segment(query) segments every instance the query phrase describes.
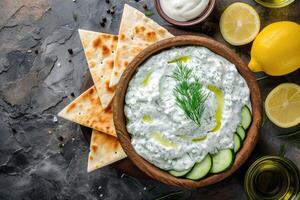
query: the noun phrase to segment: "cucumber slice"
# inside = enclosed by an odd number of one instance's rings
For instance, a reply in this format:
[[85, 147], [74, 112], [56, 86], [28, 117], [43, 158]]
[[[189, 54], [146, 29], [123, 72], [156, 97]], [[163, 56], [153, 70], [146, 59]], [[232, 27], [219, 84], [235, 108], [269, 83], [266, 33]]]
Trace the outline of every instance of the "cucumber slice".
[[190, 172], [192, 168], [189, 168], [189, 169], [181, 171], [171, 170], [169, 172], [170, 174], [176, 177], [180, 177], [185, 175], [189, 172]]
[[212, 173], [219, 173], [224, 171], [228, 169], [232, 164], [234, 159], [234, 155], [232, 150], [230, 149], [225, 149], [220, 151], [216, 154], [212, 155], [212, 159], [213, 165], [210, 171]]
[[245, 140], [246, 133], [244, 129], [240, 126], [238, 126], [236, 131], [238, 135], [239, 135], [243, 142], [244, 138]]
[[239, 135], [235, 133], [234, 136], [234, 153], [237, 153], [241, 147], [242, 145], [242, 140]]
[[250, 110], [247, 106], [243, 106], [242, 108], [241, 115], [241, 124], [245, 131], [246, 130], [249, 128], [249, 127], [252, 121], [252, 118]]
[[204, 177], [209, 173], [212, 166], [212, 160], [210, 155], [208, 153], [205, 158], [201, 161], [200, 162], [195, 164], [191, 171], [186, 175], [186, 178], [193, 180], [198, 180]]

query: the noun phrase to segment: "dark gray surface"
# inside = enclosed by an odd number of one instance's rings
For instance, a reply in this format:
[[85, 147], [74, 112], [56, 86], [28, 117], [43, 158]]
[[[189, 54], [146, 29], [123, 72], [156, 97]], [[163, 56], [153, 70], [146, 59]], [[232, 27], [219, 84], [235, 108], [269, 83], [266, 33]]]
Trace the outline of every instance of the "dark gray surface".
[[[82, 135], [78, 125], [56, 118], [56, 114], [79, 94], [85, 75], [88, 71], [87, 65], [77, 31], [78, 28], [117, 34], [122, 9], [124, 2], [116, 0], [107, 5], [104, 0], [78, 0], [74, 2], [70, 0], [41, 0], [37, 1], [25, 0], [0, 0], [0, 199], [6, 200], [13, 199], [144, 199], [152, 199], [173, 191], [183, 191], [182, 199], [224, 199], [237, 200], [246, 199], [243, 190], [243, 176], [250, 163], [261, 155], [272, 154], [277, 154], [281, 144], [286, 144], [286, 155], [300, 167], [300, 150], [295, 148], [280, 140], [275, 136], [279, 133], [289, 131], [279, 129], [267, 121], [262, 129], [258, 145], [254, 153], [245, 165], [233, 176], [220, 183], [206, 188], [189, 190], [180, 188], [170, 187], [152, 180], [139, 180], [123, 174], [110, 166], [89, 174], [86, 173], [88, 151], [88, 147]], [[249, 0], [251, 4], [255, 6], [261, 17], [263, 26], [271, 22], [288, 19], [300, 22], [300, 1], [296, 1], [291, 6], [281, 9], [264, 9], [256, 4]], [[211, 17], [199, 30], [212, 36], [222, 42], [217, 23], [220, 13], [231, 1], [218, 0], [216, 8]], [[300, 70], [288, 76], [277, 78], [269, 78], [259, 82], [264, 99], [269, 91], [281, 82], [292, 81], [300, 81]], [[100, 27], [101, 16], [106, 16], [106, 9], [110, 8], [113, 4], [117, 4], [116, 14], [112, 18], [108, 16], [108, 22], [105, 28]], [[149, 8], [154, 10], [152, 0], [136, 2], [132, 1], [125, 1], [141, 10], [146, 2]], [[234, 49], [248, 62], [249, 46]], [[167, 24], [155, 13], [151, 18], [163, 25]], [[66, 49], [73, 48], [74, 54], [70, 55]]]

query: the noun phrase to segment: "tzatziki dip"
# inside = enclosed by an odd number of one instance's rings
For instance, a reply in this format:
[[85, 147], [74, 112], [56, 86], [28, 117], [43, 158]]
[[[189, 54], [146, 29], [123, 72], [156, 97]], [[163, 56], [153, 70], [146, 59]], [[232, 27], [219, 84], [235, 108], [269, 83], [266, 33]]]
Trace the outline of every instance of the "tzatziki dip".
[[[204, 159], [207, 154], [213, 154], [223, 149], [233, 148], [234, 144], [233, 139], [234, 133], [240, 122], [240, 113], [243, 106], [246, 105], [250, 108], [250, 91], [245, 81], [236, 69], [235, 65], [224, 58], [216, 54], [207, 48], [200, 46], [182, 46], [168, 49], [160, 52], [146, 60], [143, 64], [138, 67], [137, 71], [129, 83], [126, 93], [124, 110], [126, 118], [126, 127], [131, 136], [131, 142], [136, 152], [148, 161], [158, 167], [165, 170], [175, 170], [180, 171], [189, 169], [196, 163]], [[183, 96], [186, 94], [191, 96]]]
[[171, 18], [178, 21], [188, 21], [194, 19], [200, 15], [207, 7], [209, 3], [209, 0], [190, 0], [186, 1], [182, 0], [160, 0], [160, 5], [164, 13]]

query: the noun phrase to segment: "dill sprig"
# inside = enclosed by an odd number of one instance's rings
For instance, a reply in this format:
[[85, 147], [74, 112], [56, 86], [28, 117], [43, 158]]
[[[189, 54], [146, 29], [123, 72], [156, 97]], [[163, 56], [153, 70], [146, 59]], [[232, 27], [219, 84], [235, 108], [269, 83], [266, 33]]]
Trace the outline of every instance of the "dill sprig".
[[176, 61], [177, 66], [173, 73], [170, 77], [176, 80], [177, 84], [174, 89], [173, 93], [176, 99], [176, 104], [184, 111], [185, 115], [189, 118], [196, 124], [200, 127], [201, 125], [201, 117], [205, 110], [204, 103], [208, 96], [203, 92], [203, 86], [198, 78], [192, 76], [192, 70], [190, 69], [179, 60]]

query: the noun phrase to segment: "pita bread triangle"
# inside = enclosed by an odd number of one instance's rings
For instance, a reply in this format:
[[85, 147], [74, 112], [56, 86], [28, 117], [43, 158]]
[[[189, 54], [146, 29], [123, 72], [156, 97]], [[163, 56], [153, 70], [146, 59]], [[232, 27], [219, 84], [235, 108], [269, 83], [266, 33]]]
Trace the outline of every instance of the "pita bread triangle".
[[134, 8], [126, 4], [125, 4], [121, 21], [119, 32], [119, 38], [117, 46], [116, 53], [114, 61], [114, 65], [110, 80], [110, 87], [116, 86], [123, 72], [136, 55], [140, 53], [144, 49], [148, 46], [160, 40], [172, 37], [174, 36], [167, 31], [167, 30], [155, 22], [151, 19], [147, 17], [141, 12]]
[[85, 54], [91, 75], [93, 80], [99, 97], [103, 108], [107, 108], [112, 100], [115, 93], [115, 87], [110, 88], [109, 85], [111, 75], [113, 67], [114, 60], [116, 47], [117, 45], [118, 37], [114, 35], [83, 30], [79, 30], [79, 34]]
[[88, 158], [88, 164], [87, 171], [90, 172], [105, 166], [122, 159], [126, 157], [126, 155], [123, 150], [117, 138], [111, 136], [106, 134], [104, 134], [95, 130], [93, 130], [91, 140], [89, 157]]
[[102, 107], [96, 91], [96, 88], [93, 86], [83, 93], [72, 102], [68, 105], [60, 112], [59, 111], [58, 116], [90, 128], [95, 129], [102, 132], [116, 137], [116, 134], [113, 121], [113, 117], [111, 105], [106, 110]]

